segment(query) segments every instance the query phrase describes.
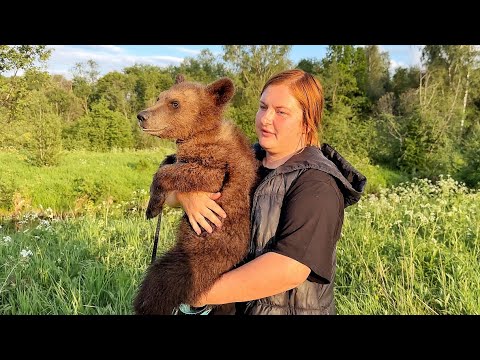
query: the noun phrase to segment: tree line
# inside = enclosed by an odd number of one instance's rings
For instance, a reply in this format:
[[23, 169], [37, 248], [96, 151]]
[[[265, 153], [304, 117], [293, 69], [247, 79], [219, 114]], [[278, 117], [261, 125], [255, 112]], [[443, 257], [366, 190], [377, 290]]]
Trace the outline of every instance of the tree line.
[[56, 165], [63, 151], [81, 149], [104, 151], [120, 148], [142, 149], [158, 146], [158, 139], [143, 134], [137, 124], [136, 113], [153, 104], [159, 93], [172, 85], [176, 74], [183, 73], [187, 79], [207, 83], [226, 75], [234, 80], [237, 90], [227, 115], [245, 131], [251, 140], [255, 140], [254, 119], [262, 86], [273, 73], [289, 68], [300, 68], [318, 77], [324, 87], [325, 97], [322, 132], [322, 139], [344, 153], [359, 156], [370, 162], [415, 176], [436, 179], [441, 174], [449, 174], [471, 186], [477, 186], [480, 180], [480, 88], [479, 46], [471, 45], [428, 45], [422, 48], [421, 66], [399, 67], [391, 74], [389, 54], [375, 45], [360, 47], [345, 45], [330, 45], [324, 58], [305, 58], [294, 64], [289, 58], [291, 45], [224, 45], [222, 55], [215, 56], [208, 50], [202, 50], [198, 56], [186, 58], [179, 66], [162, 67], [138, 64], [100, 76], [97, 63], [92, 60], [77, 64], [71, 69], [72, 80], [43, 71], [40, 65], [48, 61], [52, 51], [43, 46], [24, 45], [14, 46], [0, 45], [0, 147], [24, 151], [29, 161], [37, 165]]

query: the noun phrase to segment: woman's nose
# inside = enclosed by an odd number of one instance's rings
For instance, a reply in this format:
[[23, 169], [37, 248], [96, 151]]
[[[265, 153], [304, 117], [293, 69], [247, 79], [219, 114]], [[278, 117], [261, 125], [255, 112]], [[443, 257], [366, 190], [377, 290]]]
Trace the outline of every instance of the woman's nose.
[[267, 109], [266, 111], [265, 109], [263, 116], [262, 114], [261, 121], [262, 125], [268, 125], [272, 124], [273, 120], [273, 116], [274, 112]]

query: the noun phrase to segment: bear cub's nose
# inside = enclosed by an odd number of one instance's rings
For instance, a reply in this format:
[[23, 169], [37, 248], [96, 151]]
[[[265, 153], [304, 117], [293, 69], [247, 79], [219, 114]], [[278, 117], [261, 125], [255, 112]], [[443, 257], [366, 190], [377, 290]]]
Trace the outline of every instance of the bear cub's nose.
[[143, 112], [138, 113], [137, 117], [140, 122], [142, 122], [146, 120], [147, 120], [147, 115], [145, 111], [141, 111]]

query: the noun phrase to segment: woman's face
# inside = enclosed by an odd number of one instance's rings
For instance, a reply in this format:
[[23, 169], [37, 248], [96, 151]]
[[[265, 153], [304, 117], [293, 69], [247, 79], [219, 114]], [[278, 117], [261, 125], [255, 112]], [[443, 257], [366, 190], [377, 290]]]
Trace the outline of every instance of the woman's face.
[[256, 115], [256, 132], [259, 140], [259, 144], [271, 155], [285, 156], [295, 152], [303, 145], [303, 134], [304, 130], [303, 121], [303, 112], [299, 103], [291, 93], [287, 85], [280, 84], [267, 86], [260, 99], [259, 108]]

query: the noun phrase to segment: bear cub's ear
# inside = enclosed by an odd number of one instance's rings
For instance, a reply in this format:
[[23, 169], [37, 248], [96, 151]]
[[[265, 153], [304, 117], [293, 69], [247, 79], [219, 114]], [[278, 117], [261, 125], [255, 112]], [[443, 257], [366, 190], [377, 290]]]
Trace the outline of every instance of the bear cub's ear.
[[208, 93], [214, 96], [216, 106], [220, 106], [225, 104], [234, 96], [235, 88], [232, 80], [228, 78], [222, 78], [218, 80], [208, 85], [207, 85], [206, 89]]
[[183, 74], [177, 74], [176, 78], [175, 79], [175, 84], [178, 84], [185, 81], [185, 78]]

